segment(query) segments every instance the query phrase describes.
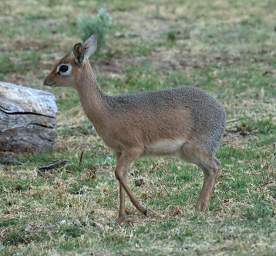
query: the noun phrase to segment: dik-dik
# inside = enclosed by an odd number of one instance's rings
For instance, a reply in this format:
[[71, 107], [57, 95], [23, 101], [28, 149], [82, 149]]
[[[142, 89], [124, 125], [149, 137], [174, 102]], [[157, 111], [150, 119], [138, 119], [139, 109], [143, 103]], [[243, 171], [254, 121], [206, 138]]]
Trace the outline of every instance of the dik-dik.
[[135, 207], [146, 216], [148, 210], [141, 205], [129, 187], [127, 181], [127, 172], [132, 162], [141, 157], [149, 155], [173, 155], [195, 164], [204, 171], [204, 183], [197, 202], [196, 208], [200, 210], [207, 210], [209, 199], [215, 184], [219, 163], [215, 156], [215, 151], [218, 147], [222, 139], [225, 127], [225, 112], [223, 107], [213, 98], [197, 88], [187, 87], [174, 88], [158, 91], [116, 96], [109, 96], [103, 93], [97, 84], [96, 77], [88, 59], [95, 52], [97, 45], [97, 38], [93, 35], [83, 43], [77, 43], [69, 54], [62, 58], [46, 78], [44, 84], [50, 86], [72, 86], [78, 91], [84, 111], [107, 146], [113, 150], [116, 156], [117, 162], [115, 170], [115, 175], [119, 183], [120, 200], [118, 221], [123, 222], [125, 215], [125, 192]]

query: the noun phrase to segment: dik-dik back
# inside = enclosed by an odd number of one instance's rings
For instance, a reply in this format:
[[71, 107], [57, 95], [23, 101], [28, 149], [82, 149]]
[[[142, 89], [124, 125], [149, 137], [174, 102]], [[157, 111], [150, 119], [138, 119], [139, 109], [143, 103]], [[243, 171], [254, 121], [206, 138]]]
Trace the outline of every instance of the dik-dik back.
[[145, 154], [172, 154], [177, 152], [184, 143], [196, 143], [198, 147], [202, 147], [212, 154], [219, 145], [225, 128], [225, 113], [224, 109], [215, 99], [198, 89], [191, 87], [181, 87], [154, 92], [150, 92], [112, 97], [107, 98], [109, 107], [115, 122], [118, 120], [118, 124], [113, 127], [115, 133], [117, 133], [117, 139], [122, 136], [126, 139], [127, 136], [134, 137], [129, 139], [135, 142], [144, 144], [145, 148]]
[[106, 144], [114, 151], [117, 161], [115, 175], [119, 182], [120, 199], [119, 214], [119, 222], [123, 221], [125, 214], [125, 192], [129, 197], [132, 203], [142, 213], [147, 214], [147, 209], [141, 205], [127, 184], [127, 172], [132, 162], [144, 155], [176, 155], [200, 167], [204, 173], [204, 183], [197, 202], [197, 209], [202, 210], [207, 209], [209, 198], [214, 187], [218, 171], [219, 163], [215, 156], [215, 150], [220, 143], [225, 127], [225, 113], [223, 108], [215, 99], [198, 89], [189, 87], [176, 88], [153, 92], [138, 93], [131, 95], [124, 95], [115, 97], [104, 94], [97, 85], [96, 78], [88, 59], [96, 49], [96, 37], [92, 36], [83, 43], [76, 44], [71, 52], [61, 59], [44, 81], [45, 85], [54, 86], [61, 85], [74, 87], [78, 91], [83, 109]]

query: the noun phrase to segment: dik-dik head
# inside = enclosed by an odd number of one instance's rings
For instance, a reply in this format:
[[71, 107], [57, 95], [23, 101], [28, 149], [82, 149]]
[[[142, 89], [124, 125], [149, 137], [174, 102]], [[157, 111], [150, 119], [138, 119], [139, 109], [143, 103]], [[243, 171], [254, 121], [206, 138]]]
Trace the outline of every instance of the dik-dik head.
[[89, 63], [88, 58], [95, 52], [97, 47], [97, 43], [96, 36], [92, 34], [83, 44], [79, 43], [75, 44], [71, 52], [63, 57], [55, 66], [48, 76], [44, 79], [44, 85], [53, 86], [70, 86], [75, 87], [80, 74], [85, 65], [85, 64]]

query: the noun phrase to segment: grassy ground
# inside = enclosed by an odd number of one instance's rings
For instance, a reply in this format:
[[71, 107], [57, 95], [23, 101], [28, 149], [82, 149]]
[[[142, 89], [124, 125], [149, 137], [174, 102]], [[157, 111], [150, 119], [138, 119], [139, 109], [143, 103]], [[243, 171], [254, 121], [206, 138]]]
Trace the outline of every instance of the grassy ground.
[[[59, 109], [57, 120], [57, 136], [54, 151], [33, 156], [23, 156], [18, 159], [21, 164], [0, 165], [0, 255], [254, 255], [276, 255], [276, 249], [276, 159], [276, 55], [275, 0], [196, 1], [192, 0], [180, 1], [132, 1], [114, 0], [110, 1], [36, 0], [2, 0], [0, 11], [0, 80], [26, 84], [33, 87], [52, 91], [56, 95]], [[92, 60], [97, 70], [98, 80], [104, 91], [113, 95], [129, 91], [151, 90], [182, 85], [192, 85], [206, 90], [224, 104], [228, 117], [227, 129], [223, 145], [217, 153], [222, 165], [220, 175], [208, 212], [204, 214], [195, 212], [194, 205], [203, 180], [201, 172], [194, 166], [171, 158], [145, 159], [137, 161], [130, 172], [130, 185], [144, 204], [165, 217], [145, 217], [136, 212], [129, 203], [128, 208], [131, 214], [127, 223], [120, 228], [114, 221], [117, 213], [117, 184], [112, 171], [115, 163], [112, 154], [95, 133], [82, 111], [76, 93], [72, 90], [63, 88], [51, 89], [42, 87], [42, 80], [54, 63], [81, 38], [76, 25], [77, 18], [82, 15], [94, 15], [102, 5], [112, 14], [114, 25], [107, 38], [107, 44], [98, 58]], [[44, 176], [38, 176], [36, 168], [56, 159], [68, 159], [68, 166]], [[80, 152], [83, 152], [83, 163], [79, 165]]]

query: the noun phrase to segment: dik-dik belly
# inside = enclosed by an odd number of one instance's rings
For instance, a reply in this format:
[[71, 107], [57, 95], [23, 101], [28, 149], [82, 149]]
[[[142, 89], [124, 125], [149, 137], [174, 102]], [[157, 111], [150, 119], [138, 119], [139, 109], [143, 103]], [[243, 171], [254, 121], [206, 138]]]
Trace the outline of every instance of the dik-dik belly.
[[148, 155], [167, 155], [176, 154], [179, 152], [186, 141], [183, 139], [163, 139], [161, 140], [160, 140], [151, 144], [145, 145], [145, 154]]

